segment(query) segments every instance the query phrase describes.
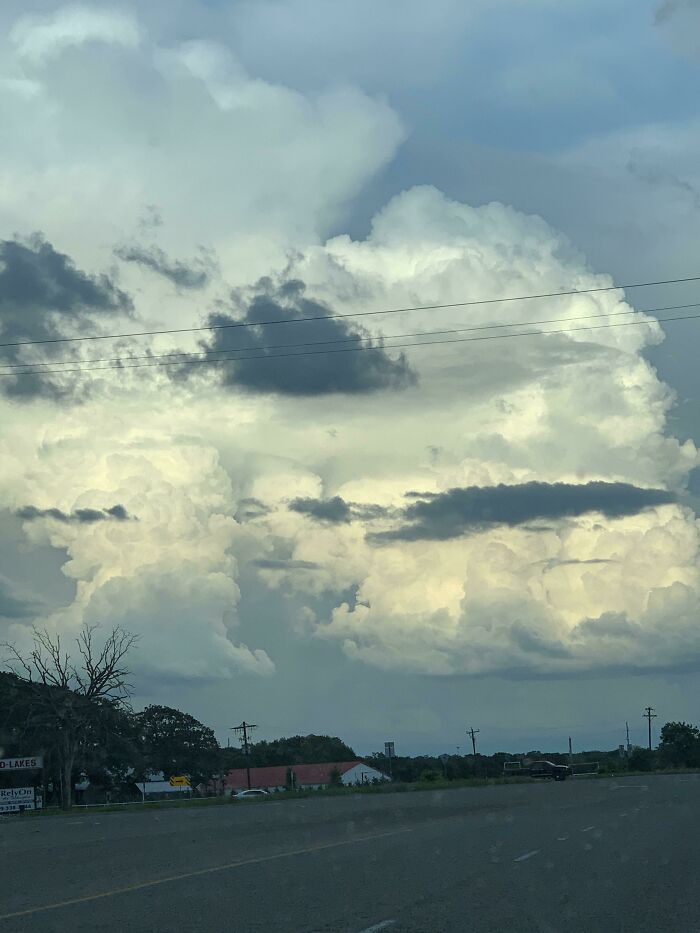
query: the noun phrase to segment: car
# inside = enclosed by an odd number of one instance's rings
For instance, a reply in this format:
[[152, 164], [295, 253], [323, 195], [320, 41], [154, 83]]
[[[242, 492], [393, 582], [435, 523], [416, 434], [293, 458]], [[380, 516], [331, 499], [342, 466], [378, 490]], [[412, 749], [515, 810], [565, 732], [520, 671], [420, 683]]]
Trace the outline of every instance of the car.
[[560, 781], [565, 780], [571, 773], [571, 769], [565, 765], [561, 765], [548, 761], [536, 761], [523, 768], [521, 773], [530, 777], [541, 778], [549, 778]]
[[237, 792], [233, 795], [235, 799], [251, 799], [269, 796], [269, 792], [263, 789], [248, 789]]

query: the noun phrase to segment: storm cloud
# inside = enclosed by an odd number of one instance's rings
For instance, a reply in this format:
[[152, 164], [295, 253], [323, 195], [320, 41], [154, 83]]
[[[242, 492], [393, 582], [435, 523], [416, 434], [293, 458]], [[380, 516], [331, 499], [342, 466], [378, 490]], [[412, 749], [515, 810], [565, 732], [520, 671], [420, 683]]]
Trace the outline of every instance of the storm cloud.
[[209, 282], [211, 269], [204, 260], [200, 259], [188, 264], [181, 261], [170, 261], [162, 249], [155, 246], [146, 247], [134, 244], [130, 246], [122, 246], [115, 249], [115, 254], [125, 262], [137, 264], [167, 279], [178, 289], [191, 290], [204, 288]]
[[44, 518], [49, 518], [65, 524], [92, 524], [103, 521], [116, 521], [121, 522], [135, 520], [120, 503], [106, 509], [79, 508], [69, 513], [57, 508], [40, 509], [34, 506], [26, 506], [16, 511], [17, 517], [25, 521], [31, 521]]
[[[336, 393], [356, 394], [406, 388], [417, 381], [403, 354], [392, 358], [379, 341], [358, 325], [333, 317], [328, 306], [305, 296], [305, 286], [300, 280], [290, 280], [276, 287], [268, 277], [259, 281], [240, 318], [224, 313], [211, 314], [208, 322], [213, 329], [210, 339], [201, 344], [202, 351], [213, 359], [221, 359], [220, 354], [241, 351], [241, 359], [226, 359], [215, 366], [225, 388], [243, 388], [255, 393], [277, 393], [293, 396], [312, 396]], [[173, 374], [177, 379], [202, 369], [193, 357]], [[300, 322], [288, 327], [284, 325], [293, 321]]]
[[[66, 351], [65, 345], [52, 343], [77, 331], [94, 330], [92, 316], [131, 312], [131, 299], [106, 275], [91, 276], [79, 270], [67, 255], [59, 252], [38, 233], [25, 240], [0, 240], [0, 342], [4, 344], [0, 366], [23, 364], [35, 370], [39, 364], [60, 362]], [[20, 371], [15, 376], [4, 375], [0, 382], [0, 390], [11, 396], [30, 399], [37, 396], [61, 397], [69, 392], [64, 384], [46, 374]], [[30, 341], [40, 342], [40, 347], [12, 346]]]
[[[646, 509], [676, 502], [674, 494], [661, 489], [647, 489], [624, 483], [594, 481], [584, 484], [530, 482], [518, 485], [454, 488], [438, 494], [422, 493], [422, 498], [406, 507], [403, 512], [404, 524], [394, 529], [377, 533], [369, 537], [376, 542], [389, 541], [447, 540], [495, 525], [518, 526], [539, 519], [551, 520], [573, 518], [596, 511], [611, 519], [637, 514]], [[420, 494], [413, 492], [409, 495], [414, 498]]]

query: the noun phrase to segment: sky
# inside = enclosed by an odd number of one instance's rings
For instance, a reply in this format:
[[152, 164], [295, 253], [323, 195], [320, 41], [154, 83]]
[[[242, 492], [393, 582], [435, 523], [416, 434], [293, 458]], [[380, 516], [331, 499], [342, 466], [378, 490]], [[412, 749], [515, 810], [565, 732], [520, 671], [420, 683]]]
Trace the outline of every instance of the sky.
[[259, 738], [310, 732], [338, 734], [363, 754], [395, 741], [397, 755], [465, 750], [471, 726], [483, 751], [604, 747], [644, 740], [643, 707], [654, 705], [660, 720], [698, 720], [700, 655], [700, 379], [695, 361], [700, 322], [658, 319], [698, 315], [699, 282], [618, 288], [697, 277], [700, 234], [700, 4], [695, 0], [384, 0], [208, 0], [64, 4], [5, 0], [0, 18], [0, 639], [26, 648], [34, 625], [71, 640], [82, 625], [122, 626], [140, 637], [132, 659], [135, 707], [157, 702], [184, 709], [214, 728], [223, 743], [241, 720], [257, 723]]

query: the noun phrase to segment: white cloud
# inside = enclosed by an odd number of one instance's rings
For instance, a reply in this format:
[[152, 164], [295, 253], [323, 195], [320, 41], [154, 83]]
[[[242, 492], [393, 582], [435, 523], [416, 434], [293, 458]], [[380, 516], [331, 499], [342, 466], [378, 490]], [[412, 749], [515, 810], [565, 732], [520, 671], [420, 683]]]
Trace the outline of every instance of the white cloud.
[[69, 48], [95, 42], [121, 46], [131, 49], [136, 48], [142, 39], [141, 30], [136, 20], [129, 14], [121, 10], [79, 5], [69, 5], [57, 9], [51, 13], [43, 15], [30, 14], [22, 17], [15, 23], [10, 32], [10, 40], [14, 45], [20, 58], [34, 64], [40, 64]]

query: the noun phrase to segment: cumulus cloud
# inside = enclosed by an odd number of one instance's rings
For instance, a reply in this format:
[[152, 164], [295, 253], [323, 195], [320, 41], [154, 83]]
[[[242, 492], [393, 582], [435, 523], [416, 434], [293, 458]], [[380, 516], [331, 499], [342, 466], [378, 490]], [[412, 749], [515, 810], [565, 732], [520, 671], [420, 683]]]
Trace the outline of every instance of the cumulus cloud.
[[[0, 379], [0, 390], [13, 397], [30, 398], [44, 394], [54, 398], [65, 394], [70, 386], [49, 374], [42, 374], [40, 363], [60, 361], [66, 351], [60, 338], [76, 335], [85, 336], [86, 331], [95, 331], [98, 318], [128, 314], [132, 307], [130, 297], [106, 274], [90, 275], [78, 268], [70, 257], [56, 249], [38, 233], [25, 240], [0, 240], [0, 342], [6, 345], [2, 348], [3, 375]], [[24, 346], [33, 341], [39, 342], [37, 347]]]
[[78, 4], [60, 7], [49, 14], [32, 14], [21, 17], [13, 26], [10, 32], [10, 40], [14, 45], [20, 58], [32, 63], [40, 63], [51, 57], [59, 54], [68, 48], [91, 43], [102, 43], [119, 45], [129, 48], [135, 48], [141, 40], [141, 30], [136, 20], [124, 11], [104, 9]]
[[[260, 392], [274, 392], [289, 395], [310, 396], [334, 393], [367, 393], [390, 389], [402, 389], [415, 384], [416, 377], [402, 352], [393, 357], [382, 347], [382, 341], [357, 325], [335, 318], [329, 307], [306, 296], [304, 284], [297, 280], [286, 281], [277, 287], [267, 278], [257, 283], [253, 296], [247, 303], [243, 317], [237, 318], [218, 312], [209, 316], [209, 324], [213, 327], [211, 338], [200, 345], [207, 358], [219, 361], [215, 371], [225, 387]], [[201, 372], [201, 364], [195, 359], [178, 367], [174, 378]], [[280, 328], [280, 324], [295, 322], [295, 326]]]

